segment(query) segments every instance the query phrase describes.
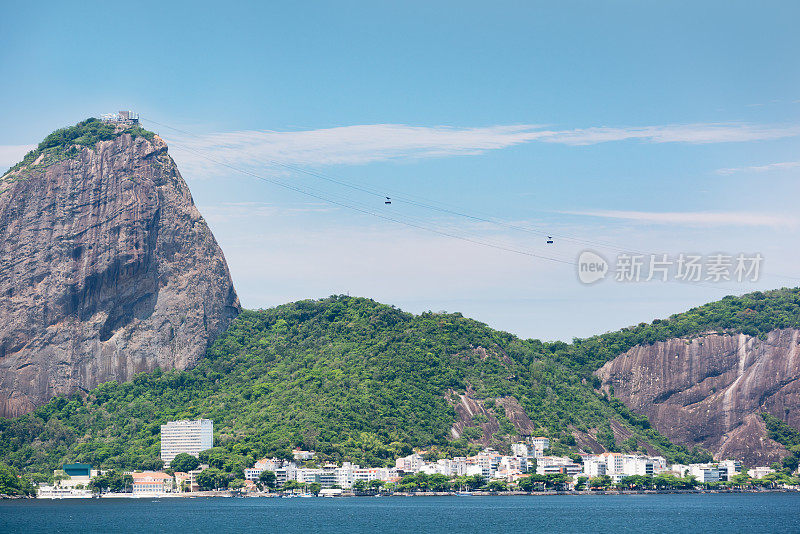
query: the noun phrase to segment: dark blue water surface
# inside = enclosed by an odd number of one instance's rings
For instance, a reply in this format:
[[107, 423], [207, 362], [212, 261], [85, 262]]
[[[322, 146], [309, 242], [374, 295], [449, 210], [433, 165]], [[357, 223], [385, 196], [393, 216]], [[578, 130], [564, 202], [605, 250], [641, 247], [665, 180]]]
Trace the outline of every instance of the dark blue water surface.
[[33, 500], [0, 502], [0, 532], [109, 532], [120, 533], [169, 532], [173, 533], [270, 532], [304, 533], [323, 532], [355, 534], [408, 532], [421, 533], [467, 532], [472, 533], [587, 532], [611, 533], [632, 532], [726, 532], [800, 532], [800, 493], [786, 494], [625, 495], [579, 496], [319, 498], [306, 499], [246, 498], [147, 499]]

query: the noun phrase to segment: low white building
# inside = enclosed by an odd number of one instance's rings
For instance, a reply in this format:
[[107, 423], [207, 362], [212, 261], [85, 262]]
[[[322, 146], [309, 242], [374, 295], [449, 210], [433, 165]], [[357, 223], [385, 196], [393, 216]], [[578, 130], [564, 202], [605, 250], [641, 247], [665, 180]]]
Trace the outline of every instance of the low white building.
[[440, 466], [440, 472], [448, 476], [462, 476], [466, 474], [467, 461], [465, 457], [456, 457], [452, 459], [439, 459], [436, 464]]
[[653, 457], [644, 455], [613, 453], [608, 452], [597, 455], [585, 454], [581, 455], [583, 462], [583, 476], [592, 477], [607, 475], [611, 477], [614, 482], [618, 482], [628, 476], [652, 476], [666, 469], [666, 461], [663, 457], [657, 456]]
[[606, 475], [606, 469], [607, 465], [606, 462], [595, 457], [585, 457], [583, 461], [583, 475], [590, 478], [599, 476]]
[[423, 457], [416, 453], [412, 453], [412, 454], [404, 457], [398, 458], [395, 463], [396, 469], [409, 473], [414, 473], [420, 471], [424, 463]]
[[766, 466], [759, 466], [748, 470], [747, 472], [748, 476], [754, 479], [761, 479], [767, 475], [776, 472], [773, 468]]
[[334, 464], [326, 464], [321, 469], [317, 468], [297, 468], [295, 471], [296, 480], [300, 483], [305, 484], [318, 483], [324, 488], [332, 488], [336, 486], [347, 489], [352, 487], [353, 483], [356, 479], [356, 473], [360, 471], [360, 467], [346, 462], [340, 467]]
[[689, 475], [695, 477], [699, 483], [711, 483], [720, 481], [720, 470], [716, 464], [689, 464]]
[[64, 488], [78, 488], [80, 489], [87, 488], [92, 479], [101, 473], [96, 469], [93, 469], [91, 465], [87, 464], [64, 464], [60, 470], [54, 470], [54, 477], [64, 477], [55, 485]]
[[[278, 470], [290, 465], [294, 468], [294, 464], [278, 458], [263, 458], [265, 459], [258, 460], [253, 467], [244, 469], [245, 480], [257, 481], [263, 471], [271, 471], [275, 472], [277, 477]], [[285, 472], [282, 476], [286, 476]]]
[[654, 461], [648, 457], [629, 455], [625, 455], [623, 458], [623, 473], [627, 476], [635, 475], [646, 476], [651, 476], [655, 473]]
[[397, 469], [381, 468], [360, 468], [356, 466], [353, 470], [353, 474], [352, 477], [354, 482], [358, 481], [371, 482], [377, 480], [386, 481], [397, 476]]
[[78, 489], [74, 487], [50, 486], [40, 486], [37, 491], [37, 497], [43, 499], [62, 499], [85, 498], [92, 498], [92, 491], [88, 489]]
[[689, 465], [683, 464], [672, 464], [668, 471], [674, 474], [679, 477], [684, 477], [688, 475], [690, 469]]
[[583, 466], [573, 462], [571, 458], [566, 457], [546, 456], [537, 459], [536, 473], [540, 475], [557, 474], [567, 474], [571, 476], [575, 476], [581, 474], [583, 470]]
[[295, 461], [307, 461], [313, 459], [316, 453], [313, 451], [307, 451], [298, 449], [294, 449], [292, 452]]
[[303, 484], [309, 484], [317, 482], [318, 483], [320, 475], [322, 474], [322, 469], [318, 468], [298, 468], [296, 471], [297, 482]]

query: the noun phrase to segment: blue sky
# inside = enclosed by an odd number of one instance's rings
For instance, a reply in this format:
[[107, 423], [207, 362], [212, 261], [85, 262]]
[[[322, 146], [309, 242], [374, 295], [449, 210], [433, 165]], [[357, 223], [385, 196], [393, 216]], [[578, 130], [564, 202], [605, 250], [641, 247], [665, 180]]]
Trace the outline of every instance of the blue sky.
[[[669, 315], [730, 293], [798, 284], [797, 210], [800, 170], [800, 32], [795, 31], [800, 9], [796, 2], [619, 2], [402, 2], [255, 3], [143, 2], [134, 5], [2, 2], [0, 12], [0, 166], [9, 166], [53, 129], [121, 108], [139, 111], [146, 126], [163, 136], [225, 252], [243, 305], [256, 308], [337, 293], [368, 296], [413, 312], [453, 310], [526, 337], [571, 339]], [[586, 247], [613, 259], [620, 249], [661, 254], [762, 253], [765, 274], [755, 283], [704, 284], [603, 282], [589, 287], [580, 284], [570, 263]], [[501, 222], [496, 225], [418, 206], [420, 202]], [[232, 167], [314, 193], [307, 196], [243, 174]], [[476, 241], [567, 261], [560, 263], [480, 245]], [[396, 199], [389, 207], [378, 197], [384, 193]], [[357, 185], [358, 190], [333, 183], [330, 178]], [[553, 246], [544, 242], [544, 233], [556, 235]]]

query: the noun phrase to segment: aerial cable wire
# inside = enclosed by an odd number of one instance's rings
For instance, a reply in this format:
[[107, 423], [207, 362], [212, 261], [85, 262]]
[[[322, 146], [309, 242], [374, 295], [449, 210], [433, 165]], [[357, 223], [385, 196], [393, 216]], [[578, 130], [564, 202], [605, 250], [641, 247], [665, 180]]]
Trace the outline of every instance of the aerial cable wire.
[[571, 265], [575, 265], [573, 261], [548, 256], [493, 243], [444, 231], [370, 211], [366, 209], [326, 197], [320, 194], [273, 179], [268, 178], [254, 172], [239, 168], [206, 155], [192, 148], [182, 144], [173, 142], [172, 144], [219, 165], [277, 186], [320, 200], [378, 218], [411, 227], [427, 231], [441, 236], [453, 238], [483, 246], [536, 258]]
[[[565, 234], [533, 229], [508, 223], [492, 218], [481, 217], [453, 209], [439, 207], [429, 204], [433, 202], [446, 206], [448, 204], [401, 192], [388, 189], [382, 191], [357, 184], [317, 171], [274, 160], [266, 159], [266, 163], [308, 175], [383, 199], [388, 199], [386, 192], [392, 192], [391, 201], [399, 201], [426, 209], [437, 211], [536, 235], [551, 236], [581, 244], [616, 250], [622, 252], [633, 252], [645, 255], [652, 255], [651, 253], [600, 241], [584, 239]], [[188, 146], [173, 142], [172, 144], [180, 147], [214, 163], [296, 192], [349, 209], [389, 221], [441, 235], [497, 249], [556, 262], [575, 265], [575, 261], [560, 257], [548, 256], [493, 243], [483, 240], [447, 232], [426, 226], [426, 221], [405, 213], [404, 216], [417, 222], [409, 222], [373, 212], [368, 208], [353, 205], [352, 198], [342, 202], [328, 197], [333, 196], [342, 196], [329, 192], [324, 192], [312, 187], [305, 187], [319, 193], [308, 192], [299, 187], [286, 184], [274, 179], [268, 179], [256, 173], [242, 169], [210, 157]], [[196, 138], [202, 138], [202, 136], [146, 118], [141, 119]], [[770, 273], [763, 273], [767, 276], [796, 280], [800, 278]], [[695, 285], [723, 289], [719, 286], [696, 282], [689, 282]], [[418, 202], [408, 197], [421, 198], [427, 202]]]
[[[551, 236], [580, 244], [624, 252], [646, 253], [610, 243], [583, 239], [568, 234], [558, 233], [543, 229], [535, 229], [512, 224], [492, 218], [482, 217], [458, 211], [458, 208], [433, 206], [431, 202], [447, 206], [446, 204], [403, 192], [388, 189], [383, 191], [350, 182], [339, 177], [271, 159], [263, 158], [259, 162], [288, 169], [324, 180], [383, 199], [386, 191], [393, 192], [392, 201], [398, 201], [435, 211], [466, 218], [544, 237]], [[149, 119], [143, 119], [153, 123], [196, 138], [202, 138], [202, 136]], [[424, 203], [413, 199], [414, 198], [422, 199]], [[255, 158], [257, 162], [260, 158]]]

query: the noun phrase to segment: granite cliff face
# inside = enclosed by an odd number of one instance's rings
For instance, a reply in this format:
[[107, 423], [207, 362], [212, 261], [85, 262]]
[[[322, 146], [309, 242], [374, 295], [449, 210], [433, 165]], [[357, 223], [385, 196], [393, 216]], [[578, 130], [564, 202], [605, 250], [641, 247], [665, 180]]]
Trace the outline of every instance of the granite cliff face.
[[45, 156], [0, 178], [0, 416], [11, 417], [30, 411], [54, 396], [88, 389], [108, 380], [126, 381], [140, 371], [191, 367], [203, 355], [209, 343], [234, 319], [241, 309], [223, 255], [210, 230], [193, 203], [190, 192], [167, 151], [167, 144], [156, 136], [144, 137], [125, 133], [91, 146], [70, 147], [69, 158], [49, 163]]
[[674, 339], [649, 345], [636, 346], [605, 365], [596, 372], [606, 389], [613, 385], [614, 395], [635, 411], [648, 417], [654, 427], [674, 441], [689, 446], [700, 445], [711, 451], [717, 459], [730, 458], [742, 459], [751, 465], [764, 465], [781, 458], [787, 453], [781, 445], [768, 438], [764, 423], [759, 414], [766, 410], [795, 428], [800, 428], [800, 331], [792, 329], [770, 331], [765, 341], [742, 334], [734, 335], [707, 334], [689, 339]]

